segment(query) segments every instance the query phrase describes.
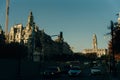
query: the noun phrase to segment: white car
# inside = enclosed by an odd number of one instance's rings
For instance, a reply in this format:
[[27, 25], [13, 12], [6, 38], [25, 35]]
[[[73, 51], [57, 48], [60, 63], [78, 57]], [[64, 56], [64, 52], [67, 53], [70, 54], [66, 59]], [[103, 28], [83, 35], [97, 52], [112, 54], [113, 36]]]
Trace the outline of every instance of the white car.
[[91, 75], [96, 74], [102, 74], [102, 71], [100, 67], [99, 66], [95, 66], [91, 68]]
[[79, 76], [80, 75], [82, 71], [80, 67], [78, 66], [75, 66], [71, 67], [72, 68], [68, 71], [68, 75], [71, 76]]

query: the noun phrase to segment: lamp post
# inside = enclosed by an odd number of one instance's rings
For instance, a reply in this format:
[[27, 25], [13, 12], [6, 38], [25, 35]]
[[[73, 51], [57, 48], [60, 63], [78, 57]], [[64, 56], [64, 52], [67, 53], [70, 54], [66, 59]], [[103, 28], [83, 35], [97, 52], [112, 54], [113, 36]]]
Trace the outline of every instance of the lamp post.
[[58, 35], [53, 35], [50, 37], [58, 36], [59, 48], [60, 54], [64, 53], [63, 52], [63, 32], [59, 32], [61, 33]]
[[60, 48], [59, 46], [60, 50], [60, 54], [63, 54], [63, 34], [64, 33], [60, 32]]
[[44, 30], [42, 30], [42, 40], [41, 38], [42, 46], [42, 60], [44, 63], [44, 47], [45, 49], [44, 40]]

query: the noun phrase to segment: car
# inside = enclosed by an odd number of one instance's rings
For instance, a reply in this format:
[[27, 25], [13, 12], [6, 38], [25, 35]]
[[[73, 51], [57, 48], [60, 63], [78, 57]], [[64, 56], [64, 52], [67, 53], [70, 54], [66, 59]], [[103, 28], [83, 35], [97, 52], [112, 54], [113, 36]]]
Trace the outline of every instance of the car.
[[85, 62], [82, 64], [87, 65], [91, 64], [89, 63], [91, 62]]
[[78, 66], [72, 66], [70, 70], [68, 71], [68, 75], [71, 76], [79, 76], [80, 75], [82, 71], [80, 67]]
[[102, 70], [100, 66], [95, 66], [93, 67], [92, 67], [90, 71], [91, 71], [90, 75], [93, 75], [102, 74]]
[[43, 75], [48, 77], [59, 76], [61, 72], [60, 68], [58, 67], [48, 67], [43, 73]]

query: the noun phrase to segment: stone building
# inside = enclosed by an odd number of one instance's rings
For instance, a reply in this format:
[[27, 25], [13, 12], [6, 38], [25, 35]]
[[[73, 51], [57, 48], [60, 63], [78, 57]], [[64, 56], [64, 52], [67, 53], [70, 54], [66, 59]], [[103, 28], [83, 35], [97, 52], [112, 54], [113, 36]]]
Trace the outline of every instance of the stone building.
[[34, 61], [41, 61], [39, 60], [43, 57], [40, 56], [48, 56], [52, 54], [57, 54], [55, 53], [59, 54], [60, 53], [59, 48], [60, 50], [59, 43], [63, 42], [61, 43], [65, 44], [62, 46], [64, 51], [62, 52], [64, 53], [71, 54], [72, 52], [68, 44], [63, 41], [63, 37], [62, 34], [61, 36], [62, 32], [59, 36], [57, 40], [57, 41], [52, 40], [50, 35], [48, 35], [43, 31], [45, 30], [39, 30], [38, 26], [35, 24], [34, 19], [32, 12], [31, 11], [28, 17], [28, 20], [26, 25], [24, 28], [22, 24], [17, 24], [12, 27], [11, 28], [9, 33], [9, 37], [8, 41], [9, 43], [13, 42], [17, 42], [25, 45], [28, 47], [28, 58]]
[[12, 27], [11, 28], [9, 34], [9, 42], [17, 42], [21, 43], [23, 41], [25, 44], [28, 43], [29, 39], [32, 38], [32, 37], [34, 33], [35, 30], [36, 32], [35, 27], [36, 27], [34, 21], [33, 16], [31, 11], [30, 14], [28, 17], [28, 21], [26, 27], [22, 27], [24, 26], [21, 24], [17, 24]]
[[17, 24], [15, 25], [12, 27], [11, 27], [9, 35], [9, 43], [12, 42], [19, 42], [19, 44], [22, 40], [22, 35], [23, 25], [21, 24]]
[[99, 49], [98, 47], [97, 38], [96, 34], [93, 34], [93, 38], [92, 47], [94, 48], [90, 49], [85, 49], [81, 52], [85, 54], [90, 53], [96, 53], [98, 57], [102, 57], [100, 56], [107, 54], [107, 49]]
[[13, 27], [12, 26], [8, 35], [9, 36], [8, 41], [9, 43], [14, 42], [22, 43], [23, 44], [27, 46], [28, 48], [28, 52], [29, 50], [28, 54], [29, 52], [28, 57], [31, 59], [33, 59], [33, 54], [34, 56], [33, 52], [35, 51], [32, 51], [36, 48], [34, 48], [35, 42], [34, 44], [35, 35], [34, 34], [38, 32], [38, 29], [36, 25], [35, 26], [34, 18], [32, 13], [31, 11], [28, 17], [28, 20], [26, 25], [24, 28], [22, 24], [15, 24]]

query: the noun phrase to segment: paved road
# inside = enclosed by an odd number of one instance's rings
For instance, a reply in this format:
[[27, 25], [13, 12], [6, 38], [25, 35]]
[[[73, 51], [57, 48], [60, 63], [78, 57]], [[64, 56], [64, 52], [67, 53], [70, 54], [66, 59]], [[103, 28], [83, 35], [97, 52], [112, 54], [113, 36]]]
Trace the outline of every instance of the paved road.
[[62, 75], [58, 77], [54, 77], [50, 78], [49, 76], [49, 78], [41, 77], [38, 79], [35, 80], [110, 80], [109, 75], [108, 74], [100, 75], [90, 75], [90, 68], [86, 68], [82, 71], [84, 72], [79, 76], [73, 77], [68, 76], [68, 74], [62, 74]]
[[107, 71], [106, 67], [104, 66], [102, 66], [103, 72], [104, 70], [104, 75], [92, 75], [91, 77], [90, 72], [90, 66], [84, 66], [84, 68], [82, 74], [82, 75], [74, 77], [67, 76], [69, 75], [66, 73], [59, 75], [61, 76], [55, 77], [47, 77], [49, 78], [41, 76], [40, 75], [32, 77], [33, 76], [30, 76], [26, 78], [22, 79], [23, 80], [115, 80], [111, 78]]

